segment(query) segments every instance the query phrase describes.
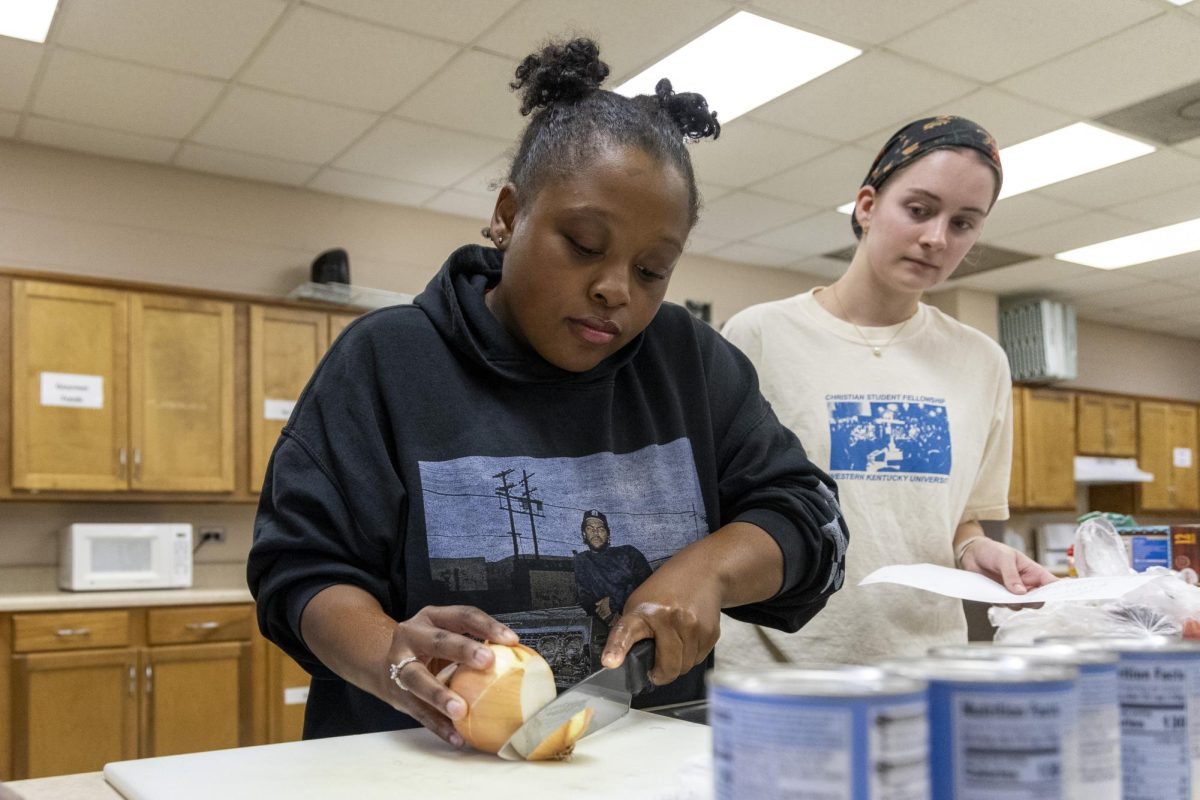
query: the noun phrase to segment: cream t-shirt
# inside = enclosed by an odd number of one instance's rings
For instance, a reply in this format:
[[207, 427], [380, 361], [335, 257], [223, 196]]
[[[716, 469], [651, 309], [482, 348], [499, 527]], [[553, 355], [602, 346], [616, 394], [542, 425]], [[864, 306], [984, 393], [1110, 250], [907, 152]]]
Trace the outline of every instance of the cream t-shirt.
[[[850, 534], [845, 585], [800, 632], [789, 634], [724, 618], [717, 648], [717, 666], [750, 665], [777, 661], [862, 663], [886, 657], [923, 654], [930, 646], [967, 641], [961, 601], [911, 588], [878, 584], [860, 587], [858, 581], [882, 565], [928, 562], [953, 567], [953, 534], [963, 520], [1006, 520], [1012, 437], [1010, 374], [1005, 352], [992, 339], [923, 303], [908, 322], [886, 328], [858, 328], [826, 312], [810, 293], [752, 307], [731, 317], [722, 333], [756, 364], [763, 392], [782, 422], [798, 435], [812, 461], [834, 477]], [[883, 350], [877, 358], [863, 336]]]

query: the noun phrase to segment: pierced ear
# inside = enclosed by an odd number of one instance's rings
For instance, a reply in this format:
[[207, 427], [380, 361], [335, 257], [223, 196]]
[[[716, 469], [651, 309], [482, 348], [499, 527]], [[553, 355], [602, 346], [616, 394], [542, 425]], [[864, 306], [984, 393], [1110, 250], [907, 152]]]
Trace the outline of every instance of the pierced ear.
[[488, 230], [490, 234], [488, 237], [498, 248], [503, 249], [511, 239], [515, 224], [517, 205], [516, 187], [511, 183], [507, 183], [501, 188], [496, 201]]

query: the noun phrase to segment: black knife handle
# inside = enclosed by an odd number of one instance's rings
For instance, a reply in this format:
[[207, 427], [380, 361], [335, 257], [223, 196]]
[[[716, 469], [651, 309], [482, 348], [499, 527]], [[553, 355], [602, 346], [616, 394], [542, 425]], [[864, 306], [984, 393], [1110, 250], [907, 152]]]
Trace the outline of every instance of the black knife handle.
[[653, 669], [655, 661], [655, 641], [651, 639], [644, 639], [635, 643], [626, 655], [627, 667], [627, 685], [631, 695], [637, 696], [654, 687], [650, 679], [649, 672]]

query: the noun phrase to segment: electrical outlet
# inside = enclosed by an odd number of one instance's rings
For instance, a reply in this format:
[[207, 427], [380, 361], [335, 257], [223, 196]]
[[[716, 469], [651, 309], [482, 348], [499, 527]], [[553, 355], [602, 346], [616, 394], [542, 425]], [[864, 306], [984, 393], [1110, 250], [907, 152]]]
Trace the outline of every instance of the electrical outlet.
[[211, 541], [221, 543], [225, 542], [225, 530], [223, 527], [211, 526], [203, 526], [199, 528], [199, 543], [209, 542]]

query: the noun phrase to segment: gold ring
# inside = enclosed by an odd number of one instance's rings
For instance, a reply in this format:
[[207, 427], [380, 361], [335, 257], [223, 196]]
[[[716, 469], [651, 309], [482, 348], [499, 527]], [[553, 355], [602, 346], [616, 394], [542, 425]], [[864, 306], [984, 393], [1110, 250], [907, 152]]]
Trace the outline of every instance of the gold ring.
[[403, 691], [409, 691], [402, 681], [400, 675], [402, 670], [410, 664], [419, 660], [417, 656], [408, 656], [395, 663], [389, 665], [389, 678]]

